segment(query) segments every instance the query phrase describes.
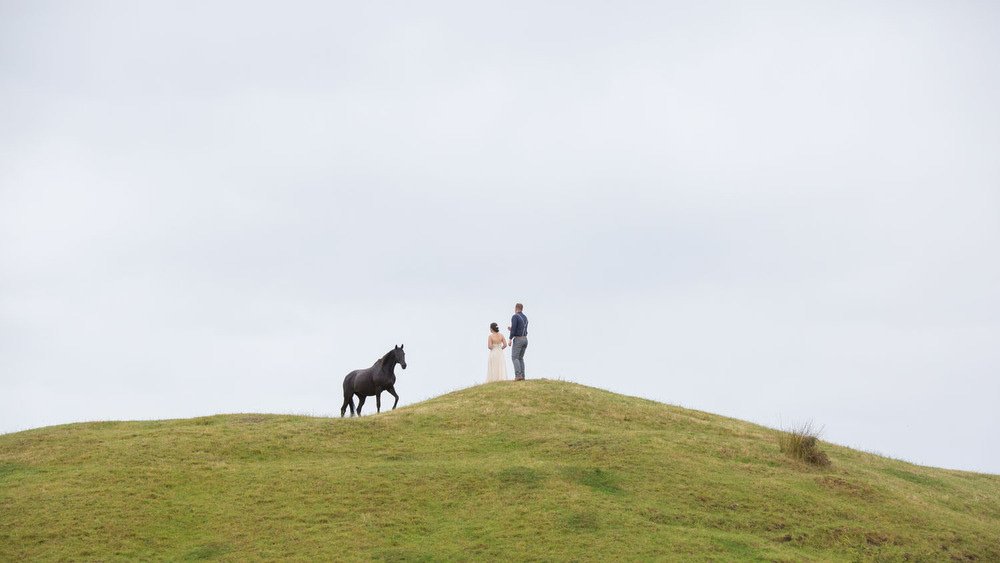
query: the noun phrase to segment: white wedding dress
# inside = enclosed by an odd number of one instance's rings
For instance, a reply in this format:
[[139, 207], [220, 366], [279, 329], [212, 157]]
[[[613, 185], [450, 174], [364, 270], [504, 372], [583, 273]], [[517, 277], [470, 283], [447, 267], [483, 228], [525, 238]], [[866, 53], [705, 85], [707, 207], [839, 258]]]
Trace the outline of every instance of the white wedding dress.
[[503, 344], [498, 342], [491, 345], [488, 361], [487, 382], [491, 382], [508, 380], [506, 361], [503, 351]]

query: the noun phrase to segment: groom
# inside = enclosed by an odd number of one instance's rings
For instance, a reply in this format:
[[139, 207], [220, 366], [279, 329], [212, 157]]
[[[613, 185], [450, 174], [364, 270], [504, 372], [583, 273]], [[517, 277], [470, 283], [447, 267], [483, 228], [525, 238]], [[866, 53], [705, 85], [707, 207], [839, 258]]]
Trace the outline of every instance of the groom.
[[515, 381], [523, 381], [525, 377], [523, 360], [526, 348], [528, 344], [527, 335], [527, 330], [528, 320], [523, 312], [523, 306], [520, 302], [515, 305], [515, 312], [511, 321], [512, 325], [508, 327], [511, 344], [511, 354], [514, 367], [515, 377]]

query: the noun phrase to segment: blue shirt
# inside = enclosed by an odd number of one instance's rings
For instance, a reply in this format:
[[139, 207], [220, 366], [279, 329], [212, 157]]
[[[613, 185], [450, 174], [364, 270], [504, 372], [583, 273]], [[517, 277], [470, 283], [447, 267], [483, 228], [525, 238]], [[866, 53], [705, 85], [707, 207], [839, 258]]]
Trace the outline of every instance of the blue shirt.
[[518, 313], [514, 314], [511, 320], [511, 326], [509, 335], [511, 339], [515, 337], [527, 337], [528, 318], [521, 312]]

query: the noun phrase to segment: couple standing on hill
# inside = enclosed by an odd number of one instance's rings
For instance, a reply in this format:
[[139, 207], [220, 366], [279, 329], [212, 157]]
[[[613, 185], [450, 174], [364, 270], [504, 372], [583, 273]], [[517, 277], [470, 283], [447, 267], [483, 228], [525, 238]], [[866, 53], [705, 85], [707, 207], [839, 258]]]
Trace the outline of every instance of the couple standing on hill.
[[[511, 324], [508, 328], [510, 339], [509, 345], [512, 349], [511, 357], [514, 367], [515, 381], [521, 381], [525, 378], [523, 358], [528, 344], [527, 335], [528, 320], [523, 311], [522, 303], [517, 303], [514, 308], [515, 312], [511, 320]], [[488, 338], [489, 357], [488, 361], [487, 382], [507, 380], [507, 369], [503, 350], [508, 346], [508, 342], [500, 332], [496, 322], [490, 324], [490, 334]]]

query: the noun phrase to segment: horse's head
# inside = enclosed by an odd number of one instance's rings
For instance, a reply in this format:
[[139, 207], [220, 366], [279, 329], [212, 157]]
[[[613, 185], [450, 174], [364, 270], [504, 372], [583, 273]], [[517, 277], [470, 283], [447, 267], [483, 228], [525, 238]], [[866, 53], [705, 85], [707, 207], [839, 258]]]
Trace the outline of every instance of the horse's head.
[[395, 346], [393, 351], [394, 357], [397, 363], [405, 370], [407, 366], [405, 359], [405, 354], [403, 350], [403, 345]]

